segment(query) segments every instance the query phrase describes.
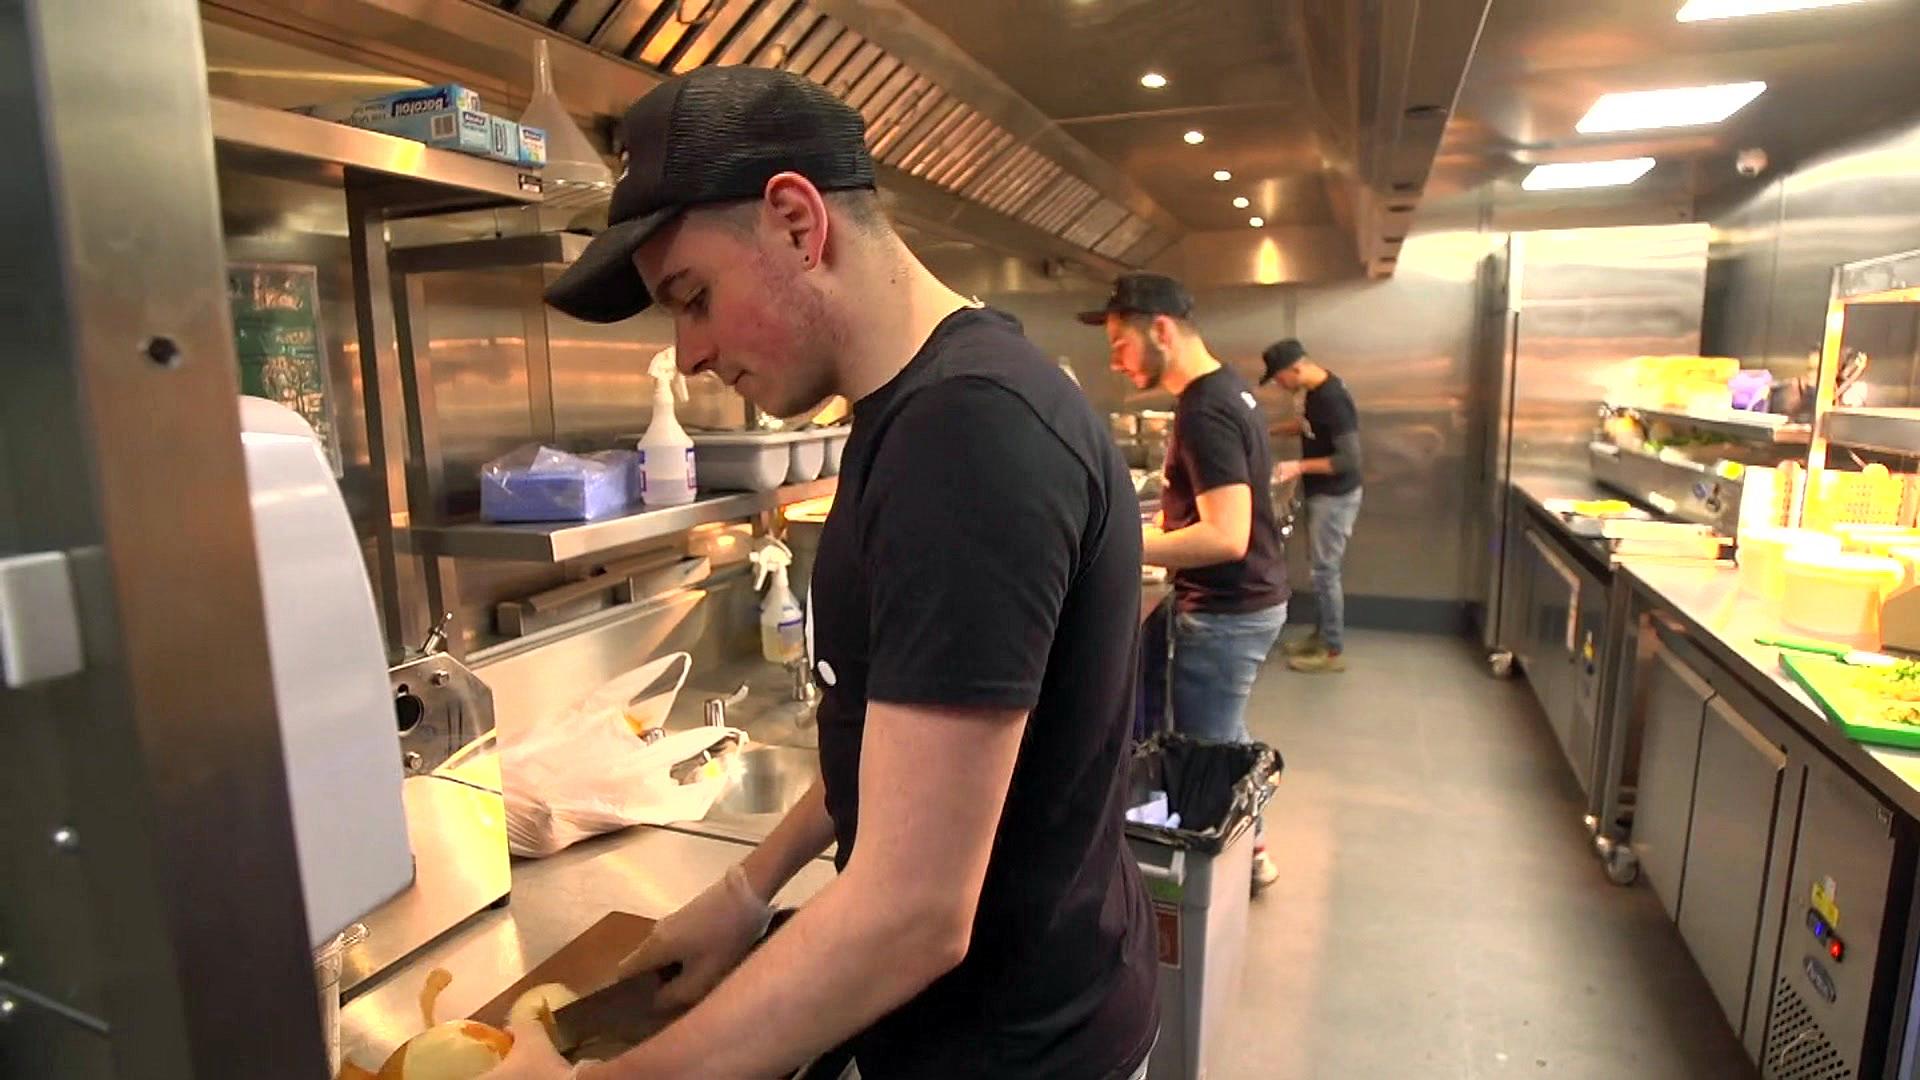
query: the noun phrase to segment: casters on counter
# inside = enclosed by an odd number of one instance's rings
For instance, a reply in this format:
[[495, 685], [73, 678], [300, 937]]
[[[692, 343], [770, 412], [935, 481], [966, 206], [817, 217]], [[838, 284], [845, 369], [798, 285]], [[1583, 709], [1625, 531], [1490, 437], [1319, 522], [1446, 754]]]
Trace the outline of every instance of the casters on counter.
[[1594, 837], [1594, 848], [1604, 864], [1609, 880], [1616, 885], [1625, 886], [1631, 885], [1637, 880], [1639, 869], [1638, 859], [1631, 847], [1605, 835]]
[[1497, 650], [1489, 653], [1487, 661], [1491, 676], [1497, 679], [1504, 679], [1511, 676], [1514, 664], [1514, 656], [1512, 652], [1504, 650]]

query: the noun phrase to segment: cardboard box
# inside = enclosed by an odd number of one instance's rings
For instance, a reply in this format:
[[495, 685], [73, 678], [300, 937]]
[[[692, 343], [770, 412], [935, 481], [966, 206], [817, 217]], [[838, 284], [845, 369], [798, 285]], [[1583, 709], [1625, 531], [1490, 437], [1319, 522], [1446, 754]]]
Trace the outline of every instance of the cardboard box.
[[372, 127], [418, 114], [430, 114], [454, 111], [481, 112], [481, 105], [478, 93], [456, 84], [443, 84], [435, 86], [403, 91], [371, 98], [317, 105], [297, 110], [317, 118], [362, 127]]

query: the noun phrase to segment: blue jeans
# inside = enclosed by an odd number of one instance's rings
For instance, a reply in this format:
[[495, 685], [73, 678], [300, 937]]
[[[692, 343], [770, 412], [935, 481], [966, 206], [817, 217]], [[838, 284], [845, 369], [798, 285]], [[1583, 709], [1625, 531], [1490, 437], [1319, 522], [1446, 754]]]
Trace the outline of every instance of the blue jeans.
[[1286, 603], [1262, 610], [1235, 614], [1180, 612], [1173, 618], [1172, 705], [1175, 730], [1190, 736], [1217, 741], [1251, 742], [1245, 719], [1246, 705], [1254, 682], [1286, 619]]
[[1344, 631], [1344, 598], [1341, 580], [1341, 564], [1362, 503], [1362, 489], [1357, 488], [1351, 492], [1339, 495], [1312, 495], [1305, 499], [1309, 520], [1310, 579], [1317, 598], [1319, 634], [1328, 652], [1342, 651]]

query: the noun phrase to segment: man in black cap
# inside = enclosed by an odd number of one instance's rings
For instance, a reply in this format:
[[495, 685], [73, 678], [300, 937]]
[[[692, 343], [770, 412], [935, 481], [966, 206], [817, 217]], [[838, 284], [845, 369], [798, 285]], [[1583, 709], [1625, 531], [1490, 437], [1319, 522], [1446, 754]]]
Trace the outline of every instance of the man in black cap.
[[1291, 669], [1309, 673], [1344, 672], [1344, 598], [1341, 579], [1341, 563], [1360, 509], [1362, 498], [1358, 414], [1352, 397], [1338, 377], [1313, 361], [1298, 339], [1284, 339], [1268, 347], [1263, 354], [1266, 373], [1261, 382], [1274, 382], [1289, 393], [1305, 392], [1300, 418], [1275, 424], [1276, 433], [1302, 436], [1302, 458], [1280, 462], [1275, 477], [1283, 483], [1299, 477], [1305, 487], [1312, 584], [1316, 594], [1318, 628], [1311, 636], [1285, 643]]
[[[1171, 690], [1174, 726], [1184, 733], [1216, 740], [1250, 742], [1244, 715], [1252, 685], [1285, 621], [1288, 596], [1281, 542], [1271, 502], [1271, 460], [1265, 423], [1249, 385], [1212, 356], [1191, 320], [1193, 301], [1182, 285], [1170, 277], [1144, 273], [1121, 276], [1105, 308], [1079, 315], [1082, 322], [1106, 327], [1112, 366], [1142, 390], [1162, 388], [1176, 395], [1177, 406], [1164, 469], [1160, 523], [1145, 530], [1143, 561], [1172, 569], [1178, 609], [1173, 619]], [[1253, 871], [1257, 888], [1269, 884], [1279, 876], [1257, 829]]]
[[[631, 166], [614, 191], [609, 226], [548, 290], [548, 303], [580, 319], [617, 321], [658, 302], [674, 319], [680, 369], [713, 372], [767, 412], [793, 415], [836, 393], [852, 401], [853, 429], [812, 575], [809, 657], [824, 693], [817, 717], [822, 778], [760, 845], [705, 893], [662, 921], [622, 970], [671, 972], [661, 998], [690, 1012], [618, 1060], [579, 1070], [585, 1079], [777, 1076], [847, 1039], [866, 1078], [1140, 1077], [1157, 1029], [1157, 952], [1151, 909], [1124, 835], [1141, 541], [1126, 465], [1083, 396], [1007, 317], [953, 293], [912, 255], [879, 210], [861, 116], [822, 88], [783, 72], [727, 66], [670, 78], [633, 106], [623, 120]], [[839, 875], [756, 949], [777, 891], [832, 842]], [[500, 1078], [567, 1076], [535, 1024], [523, 1031]]]

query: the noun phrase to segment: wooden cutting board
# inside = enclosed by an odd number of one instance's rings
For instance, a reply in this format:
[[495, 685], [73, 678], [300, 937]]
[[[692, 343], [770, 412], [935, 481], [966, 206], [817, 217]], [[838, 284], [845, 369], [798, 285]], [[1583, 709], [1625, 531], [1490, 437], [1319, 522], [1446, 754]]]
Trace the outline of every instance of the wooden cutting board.
[[471, 1019], [504, 1029], [511, 1004], [526, 990], [547, 983], [561, 983], [582, 996], [613, 981], [617, 964], [634, 950], [651, 932], [655, 925], [654, 920], [623, 912], [610, 912], [471, 1015]]

